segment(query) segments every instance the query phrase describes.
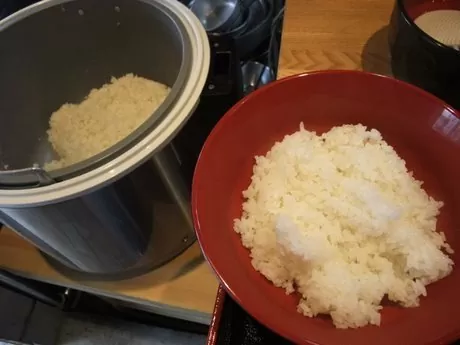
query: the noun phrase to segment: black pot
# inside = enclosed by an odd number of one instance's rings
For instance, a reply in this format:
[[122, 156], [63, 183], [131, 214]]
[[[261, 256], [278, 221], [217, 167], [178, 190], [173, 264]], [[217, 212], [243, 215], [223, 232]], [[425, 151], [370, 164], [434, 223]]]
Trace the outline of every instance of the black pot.
[[414, 22], [416, 18], [426, 12], [442, 9], [451, 9], [460, 10], [460, 0], [396, 0], [390, 24], [389, 41], [390, 46], [392, 71], [395, 77], [412, 83], [432, 93], [460, 110], [460, 51], [436, 41], [419, 28]]
[[243, 14], [243, 22], [229, 31], [221, 33], [209, 33], [209, 36], [215, 39], [233, 39], [236, 52], [238, 56], [241, 60], [244, 60], [251, 56], [259, 47], [271, 34], [271, 26], [274, 14], [274, 6], [272, 0], [252, 0], [244, 2], [244, 6], [245, 10]]
[[255, 0], [248, 8], [248, 29], [241, 35], [235, 38], [235, 45], [239, 55], [242, 60], [246, 59], [270, 36], [272, 23], [274, 12], [274, 7], [271, 0]]

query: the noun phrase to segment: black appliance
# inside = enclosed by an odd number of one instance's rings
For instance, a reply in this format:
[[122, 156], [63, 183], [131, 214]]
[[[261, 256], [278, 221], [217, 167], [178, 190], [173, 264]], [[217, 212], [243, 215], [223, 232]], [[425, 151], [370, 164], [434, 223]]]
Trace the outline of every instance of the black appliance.
[[211, 50], [211, 57], [210, 70], [206, 84], [201, 96], [199, 105], [192, 116], [173, 141], [173, 145], [177, 150], [183, 165], [186, 176], [191, 184], [195, 165], [202, 147], [209, 133], [226, 111], [239, 100], [243, 97], [243, 92], [242, 77], [238, 53], [235, 48], [235, 42], [231, 37], [225, 36], [217, 36], [209, 35]]

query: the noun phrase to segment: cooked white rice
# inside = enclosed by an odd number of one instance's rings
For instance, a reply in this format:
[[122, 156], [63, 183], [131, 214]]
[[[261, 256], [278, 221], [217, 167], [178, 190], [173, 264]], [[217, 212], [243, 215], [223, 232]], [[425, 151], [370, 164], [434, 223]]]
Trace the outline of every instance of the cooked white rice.
[[250, 249], [253, 267], [276, 285], [285, 289], [288, 294], [298, 291], [302, 296], [297, 310], [310, 318], [320, 314], [329, 314], [337, 328], [359, 327], [369, 324], [380, 325], [381, 300], [385, 296], [405, 307], [419, 306], [419, 297], [426, 294], [425, 286], [448, 275], [452, 271], [453, 262], [443, 251], [452, 252], [442, 232], [436, 232], [436, 219], [443, 204], [430, 197], [422, 188], [422, 182], [415, 180], [393, 148], [386, 143], [376, 129], [368, 130], [362, 125], [347, 125], [334, 128], [322, 135], [306, 131], [301, 123], [300, 130], [276, 143], [266, 155], [256, 157], [251, 184], [243, 194], [245, 200], [241, 219], [235, 220], [234, 230], [241, 235], [243, 245]]
[[52, 170], [65, 167], [91, 157], [107, 149], [128, 136], [143, 123], [163, 102], [170, 91], [169, 87], [160, 83], [130, 74], [128, 74], [118, 79], [112, 78], [111, 83], [103, 85], [101, 88], [92, 90], [81, 104], [65, 104], [52, 114], [50, 120], [50, 127], [47, 133], [49, 140], [60, 159], [45, 164], [45, 170]]

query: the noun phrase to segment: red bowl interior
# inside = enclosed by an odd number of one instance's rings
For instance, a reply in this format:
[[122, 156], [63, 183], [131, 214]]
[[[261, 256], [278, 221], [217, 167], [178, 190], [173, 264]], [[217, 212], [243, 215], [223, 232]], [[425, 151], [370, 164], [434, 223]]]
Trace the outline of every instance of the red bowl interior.
[[281, 140], [285, 134], [297, 131], [301, 120], [307, 129], [323, 132], [336, 125], [360, 123], [379, 130], [387, 142], [392, 145], [414, 173], [416, 178], [425, 182], [424, 186], [430, 195], [446, 203], [439, 217], [438, 228], [445, 232], [448, 241], [456, 252], [452, 258], [459, 264], [460, 242], [460, 185], [457, 180], [460, 175], [459, 143], [460, 133], [458, 114], [435, 97], [410, 85], [385, 77], [353, 71], [326, 71], [296, 76], [275, 82], [255, 92], [237, 104], [222, 118], [206, 141], [196, 168], [193, 185], [192, 204], [196, 232], [204, 254], [229, 293], [247, 312], [277, 333], [297, 343], [333, 345], [338, 344], [383, 344], [443, 344], [460, 337], [460, 268], [455, 267], [450, 276], [428, 287], [428, 297], [422, 298], [420, 307], [408, 309], [392, 306], [384, 306], [381, 327], [369, 326], [358, 329], [337, 330], [328, 318], [307, 318], [296, 312], [297, 295], [285, 295], [284, 290], [275, 287], [252, 267], [248, 250], [243, 247], [239, 237], [233, 230], [233, 219], [240, 217], [243, 199], [241, 193], [249, 185], [255, 155], [265, 154], [276, 140]]

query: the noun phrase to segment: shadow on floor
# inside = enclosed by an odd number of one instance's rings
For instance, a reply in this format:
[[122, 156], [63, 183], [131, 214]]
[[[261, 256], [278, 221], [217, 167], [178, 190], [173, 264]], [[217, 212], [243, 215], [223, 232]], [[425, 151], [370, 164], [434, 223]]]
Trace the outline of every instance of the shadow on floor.
[[389, 46], [388, 41], [388, 33], [389, 29], [388, 26], [384, 26], [379, 30], [372, 35], [366, 43], [363, 49], [361, 56], [363, 70], [369, 72], [375, 73], [383, 75], [392, 75], [391, 69], [390, 58]]

